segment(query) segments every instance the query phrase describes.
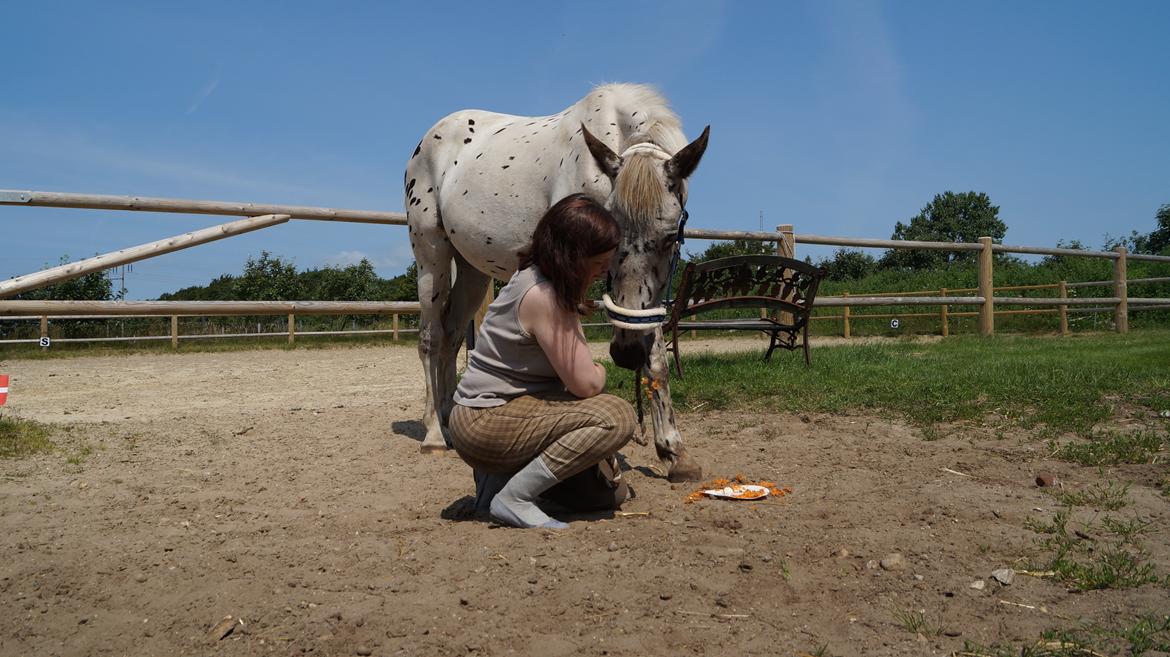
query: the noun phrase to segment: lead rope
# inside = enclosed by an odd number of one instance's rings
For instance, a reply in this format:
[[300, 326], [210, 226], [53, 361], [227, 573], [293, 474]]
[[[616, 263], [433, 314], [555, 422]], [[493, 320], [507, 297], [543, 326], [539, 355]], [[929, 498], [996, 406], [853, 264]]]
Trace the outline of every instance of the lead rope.
[[689, 215], [686, 209], [684, 208], [681, 215], [670, 269], [670, 273], [667, 282], [667, 293], [665, 303], [667, 305], [673, 305], [673, 281], [674, 277], [680, 257], [682, 247], [685, 242], [684, 231]]
[[644, 432], [643, 417], [643, 406], [641, 390], [641, 381], [640, 372], [636, 371], [634, 373], [634, 386], [636, 402], [637, 417], [639, 428], [639, 433]]

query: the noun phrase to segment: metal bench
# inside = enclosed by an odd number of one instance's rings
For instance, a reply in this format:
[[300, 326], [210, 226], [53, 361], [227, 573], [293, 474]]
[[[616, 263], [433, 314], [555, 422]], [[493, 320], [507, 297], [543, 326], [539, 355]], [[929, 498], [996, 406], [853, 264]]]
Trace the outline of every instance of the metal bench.
[[[793, 350], [802, 347], [807, 367], [811, 365], [808, 335], [808, 321], [819, 284], [825, 274], [825, 270], [791, 258], [767, 255], [727, 257], [700, 263], [688, 263], [663, 333], [669, 335], [667, 349], [673, 353], [676, 370], [681, 379], [683, 372], [680, 360], [679, 333], [688, 330], [760, 330], [770, 335], [770, 343], [763, 360], [768, 361], [777, 347]], [[702, 313], [737, 308], [766, 309], [767, 315], [759, 318], [721, 319], [706, 321], [683, 321]]]

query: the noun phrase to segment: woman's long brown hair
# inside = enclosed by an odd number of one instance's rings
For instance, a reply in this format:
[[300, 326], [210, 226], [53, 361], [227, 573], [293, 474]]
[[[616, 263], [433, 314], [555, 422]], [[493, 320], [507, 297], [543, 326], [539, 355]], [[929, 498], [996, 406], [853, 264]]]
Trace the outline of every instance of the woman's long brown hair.
[[560, 200], [548, 210], [538, 223], [531, 242], [520, 254], [520, 270], [535, 264], [552, 285], [558, 305], [567, 311], [576, 312], [583, 301], [589, 282], [588, 259], [617, 248], [620, 242], [620, 229], [615, 219], [601, 204], [585, 194], [575, 193]]

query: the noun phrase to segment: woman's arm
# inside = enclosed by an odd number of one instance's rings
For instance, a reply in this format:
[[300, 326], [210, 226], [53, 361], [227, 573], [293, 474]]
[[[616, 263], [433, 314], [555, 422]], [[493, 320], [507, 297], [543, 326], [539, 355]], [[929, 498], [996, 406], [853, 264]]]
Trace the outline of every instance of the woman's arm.
[[595, 396], [603, 392], [606, 378], [604, 366], [593, 362], [577, 313], [563, 311], [556, 303], [553, 290], [548, 284], [542, 283], [530, 289], [522, 300], [518, 312], [521, 326], [536, 339], [559, 377], [570, 393], [582, 398]]

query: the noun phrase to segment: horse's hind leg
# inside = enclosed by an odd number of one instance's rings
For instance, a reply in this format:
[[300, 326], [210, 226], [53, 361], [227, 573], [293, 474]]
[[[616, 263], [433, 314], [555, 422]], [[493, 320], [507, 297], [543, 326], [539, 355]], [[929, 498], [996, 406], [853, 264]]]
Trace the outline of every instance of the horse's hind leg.
[[456, 360], [458, 352], [464, 342], [468, 325], [483, 302], [490, 278], [465, 261], [461, 255], [455, 252], [455, 278], [444, 317], [442, 353], [445, 368], [442, 372], [444, 396], [435, 396], [440, 405], [438, 411], [442, 422], [442, 426], [446, 427], [453, 404], [453, 396], [456, 385]]
[[[406, 202], [411, 245], [416, 260], [420, 313], [418, 353], [423, 365], [426, 391], [423, 421], [426, 431], [420, 450], [424, 452], [443, 451], [447, 446], [444, 432], [445, 424], [440, 414], [454, 392], [447, 385], [454, 372], [454, 358], [446, 358], [444, 346], [447, 342], [444, 318], [451, 294], [452, 280], [452, 264], [455, 252], [443, 229], [437, 203], [428, 174], [424, 167], [408, 167], [407, 198]], [[451, 377], [446, 374], [448, 369], [452, 372]]]
[[426, 398], [423, 421], [426, 431], [420, 452], [439, 452], [447, 449], [446, 429], [455, 387], [456, 355], [464, 339], [466, 323], [474, 314], [483, 299], [488, 277], [467, 264], [450, 243], [438, 216], [409, 212], [412, 244], [418, 269], [418, 282], [420, 309], [419, 354], [423, 365], [426, 385]]

